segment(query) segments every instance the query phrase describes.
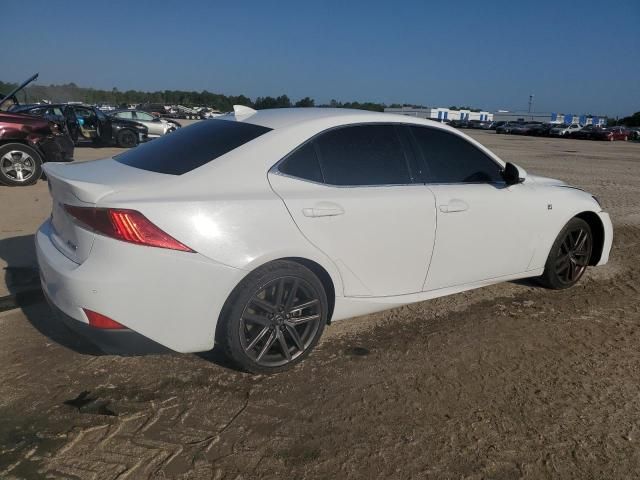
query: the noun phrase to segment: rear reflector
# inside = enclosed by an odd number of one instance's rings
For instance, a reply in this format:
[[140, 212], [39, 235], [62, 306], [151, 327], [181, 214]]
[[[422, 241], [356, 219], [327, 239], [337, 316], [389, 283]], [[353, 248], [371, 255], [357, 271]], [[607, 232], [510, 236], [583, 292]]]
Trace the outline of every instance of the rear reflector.
[[65, 205], [65, 210], [83, 226], [100, 234], [123, 241], [140, 245], [190, 252], [195, 252], [169, 235], [153, 224], [142, 214], [136, 210], [83, 207]]
[[119, 323], [113, 320], [108, 317], [93, 311], [87, 309], [83, 309], [89, 321], [89, 325], [95, 328], [104, 329], [125, 329], [126, 327]]

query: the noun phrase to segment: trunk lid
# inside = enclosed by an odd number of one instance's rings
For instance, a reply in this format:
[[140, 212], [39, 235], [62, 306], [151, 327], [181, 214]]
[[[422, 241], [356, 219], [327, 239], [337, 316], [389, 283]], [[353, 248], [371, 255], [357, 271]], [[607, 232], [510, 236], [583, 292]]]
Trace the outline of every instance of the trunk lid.
[[166, 179], [166, 175], [157, 174], [133, 168], [109, 159], [74, 164], [62, 163], [44, 163], [43, 168], [47, 176], [52, 202], [51, 222], [52, 226], [52, 241], [58, 250], [73, 262], [80, 264], [87, 259], [91, 251], [96, 233], [80, 226], [65, 210], [65, 205], [69, 205], [81, 207], [94, 207], [104, 197], [114, 192], [137, 187], [147, 184], [150, 179]]

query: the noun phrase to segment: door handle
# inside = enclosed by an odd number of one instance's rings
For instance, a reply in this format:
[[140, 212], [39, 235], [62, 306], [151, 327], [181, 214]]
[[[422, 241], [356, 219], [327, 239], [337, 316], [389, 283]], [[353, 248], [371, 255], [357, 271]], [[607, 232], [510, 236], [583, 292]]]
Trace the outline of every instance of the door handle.
[[317, 217], [336, 216], [341, 215], [345, 213], [344, 209], [340, 205], [330, 202], [320, 202], [311, 208], [303, 208], [302, 212], [304, 216], [309, 217]]
[[439, 206], [440, 211], [444, 213], [449, 213], [466, 211], [469, 207], [467, 203], [462, 200], [458, 199], [453, 199], [447, 204]]

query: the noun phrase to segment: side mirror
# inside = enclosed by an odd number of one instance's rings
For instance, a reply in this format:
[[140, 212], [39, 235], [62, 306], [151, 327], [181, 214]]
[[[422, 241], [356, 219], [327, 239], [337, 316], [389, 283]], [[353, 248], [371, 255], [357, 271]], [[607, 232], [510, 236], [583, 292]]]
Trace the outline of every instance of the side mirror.
[[526, 172], [511, 162], [507, 162], [503, 171], [502, 172], [503, 179], [504, 179], [506, 184], [509, 186], [524, 182], [526, 176]]

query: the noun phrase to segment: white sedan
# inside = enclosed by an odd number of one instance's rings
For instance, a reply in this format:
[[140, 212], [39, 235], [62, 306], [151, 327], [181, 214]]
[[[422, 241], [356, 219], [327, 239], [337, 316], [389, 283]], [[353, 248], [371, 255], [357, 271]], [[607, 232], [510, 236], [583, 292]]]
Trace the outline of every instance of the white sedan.
[[311, 351], [329, 322], [515, 279], [538, 276], [544, 286], [558, 289], [573, 286], [589, 266], [606, 264], [612, 244], [612, 223], [594, 196], [560, 181], [527, 174], [523, 169], [501, 159], [473, 139], [441, 123], [391, 114], [325, 108], [254, 110], [238, 106], [233, 113], [193, 125], [109, 159], [77, 164], [46, 163], [44, 167], [53, 199], [53, 213], [37, 232], [36, 243], [43, 288], [59, 318], [110, 353], [168, 350], [183, 352], [206, 351], [218, 343], [243, 370], [266, 373], [284, 370], [301, 360]]

